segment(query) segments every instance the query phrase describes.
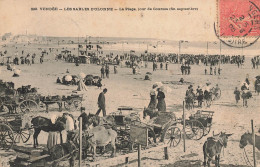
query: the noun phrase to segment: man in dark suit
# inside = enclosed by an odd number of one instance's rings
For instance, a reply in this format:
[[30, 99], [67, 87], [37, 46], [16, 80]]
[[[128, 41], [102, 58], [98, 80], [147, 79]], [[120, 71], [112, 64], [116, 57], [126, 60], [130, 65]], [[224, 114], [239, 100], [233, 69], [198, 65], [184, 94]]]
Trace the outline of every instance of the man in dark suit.
[[107, 91], [106, 87], [104, 90], [103, 88], [103, 92], [100, 93], [98, 99], [98, 106], [99, 108], [96, 114], [96, 115], [100, 115], [99, 114], [102, 109], [103, 115], [104, 116], [106, 116], [105, 103], [105, 94]]

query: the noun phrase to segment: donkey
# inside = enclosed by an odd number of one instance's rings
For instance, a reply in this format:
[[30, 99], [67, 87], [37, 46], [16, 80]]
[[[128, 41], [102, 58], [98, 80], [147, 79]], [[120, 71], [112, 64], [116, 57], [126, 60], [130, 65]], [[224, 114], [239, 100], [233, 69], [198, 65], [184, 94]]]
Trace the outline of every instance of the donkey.
[[[253, 145], [253, 141], [252, 137], [253, 137], [251, 133], [248, 132], [244, 133], [241, 137], [239, 146], [240, 148], [244, 148], [248, 143], [252, 145]], [[260, 152], [260, 136], [255, 135], [255, 146]]]
[[[68, 131], [68, 142], [66, 143], [58, 144], [53, 147], [49, 150], [50, 157], [52, 161], [52, 166], [58, 166], [59, 161], [57, 161], [55, 160], [61, 159], [65, 159], [65, 158], [69, 160], [70, 167], [74, 167], [75, 161], [77, 157], [78, 159], [79, 143], [79, 136], [78, 132], [72, 131]], [[87, 142], [91, 137], [92, 139], [93, 135], [89, 136], [84, 134], [83, 132], [82, 141], [82, 150], [84, 154], [88, 153], [86, 152], [89, 146], [88, 142]], [[85, 157], [86, 159], [86, 154]]]
[[150, 120], [151, 119], [155, 117], [158, 117], [159, 116], [159, 112], [153, 109], [149, 108], [144, 108], [143, 113], [143, 119], [146, 119], [146, 116], [150, 116]]
[[113, 149], [112, 154], [111, 152], [111, 157], [117, 156], [116, 155], [116, 143], [117, 133], [116, 131], [111, 129], [107, 129], [103, 126], [97, 126], [91, 129], [87, 130], [87, 138], [89, 138], [89, 140], [87, 140], [87, 145], [88, 143], [90, 147], [93, 151], [93, 161], [95, 161], [96, 153], [96, 147], [104, 147], [110, 143]]
[[207, 106], [208, 107], [210, 107], [212, 102], [212, 92], [205, 90], [204, 93], [204, 99]]
[[220, 167], [219, 163], [220, 159], [220, 155], [223, 145], [225, 148], [227, 147], [228, 137], [232, 135], [233, 134], [229, 134], [223, 133], [221, 131], [221, 133], [213, 137], [211, 137], [207, 138], [207, 142], [206, 140], [203, 146], [204, 159], [203, 166], [206, 167], [206, 164], [210, 167], [210, 163], [213, 158], [214, 155], [215, 157], [215, 165], [216, 167]]

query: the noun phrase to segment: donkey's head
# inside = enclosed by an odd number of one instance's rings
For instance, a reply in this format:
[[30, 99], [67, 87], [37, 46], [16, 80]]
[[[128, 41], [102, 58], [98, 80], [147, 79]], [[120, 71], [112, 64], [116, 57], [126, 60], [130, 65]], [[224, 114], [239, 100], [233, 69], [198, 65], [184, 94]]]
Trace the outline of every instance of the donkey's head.
[[226, 148], [227, 147], [228, 137], [229, 137], [233, 134], [226, 134], [225, 132], [221, 132], [219, 135], [219, 142]]
[[241, 137], [239, 145], [240, 148], [244, 148], [248, 143], [248, 140], [252, 140], [252, 134], [249, 133], [249, 132], [245, 132], [247, 133], [244, 133]]

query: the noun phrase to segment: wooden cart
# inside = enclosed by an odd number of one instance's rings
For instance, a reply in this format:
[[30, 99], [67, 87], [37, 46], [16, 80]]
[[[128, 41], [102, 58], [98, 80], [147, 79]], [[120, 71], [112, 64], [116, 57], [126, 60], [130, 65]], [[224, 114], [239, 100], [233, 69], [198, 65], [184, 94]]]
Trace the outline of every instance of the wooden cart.
[[23, 128], [22, 125], [22, 119], [21, 114], [7, 114], [3, 115], [0, 115], [0, 148], [3, 149], [8, 150], [16, 143], [22, 142], [25, 143], [30, 139], [31, 133], [31, 128], [27, 123]]

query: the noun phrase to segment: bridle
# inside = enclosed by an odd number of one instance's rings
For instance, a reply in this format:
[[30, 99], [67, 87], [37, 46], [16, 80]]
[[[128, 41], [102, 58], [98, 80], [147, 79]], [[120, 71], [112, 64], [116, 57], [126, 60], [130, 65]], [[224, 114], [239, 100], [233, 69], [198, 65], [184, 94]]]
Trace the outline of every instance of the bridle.
[[225, 147], [224, 143], [223, 138], [219, 137], [218, 142], [220, 142], [220, 144], [224, 147]]

